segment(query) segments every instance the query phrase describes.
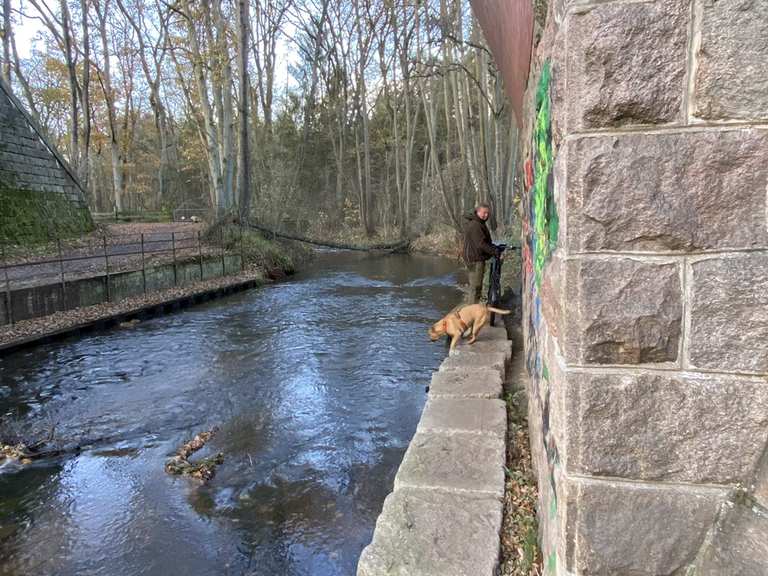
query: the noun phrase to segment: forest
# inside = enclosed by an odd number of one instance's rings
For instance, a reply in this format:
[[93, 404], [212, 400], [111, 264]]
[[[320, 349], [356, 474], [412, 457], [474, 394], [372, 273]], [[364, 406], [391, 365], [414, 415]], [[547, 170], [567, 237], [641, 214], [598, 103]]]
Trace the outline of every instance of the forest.
[[[200, 210], [216, 215], [232, 214], [271, 226], [327, 237], [342, 233], [373, 237], [409, 237], [445, 227], [461, 230], [463, 214], [480, 200], [493, 206], [492, 227], [509, 228], [516, 219], [517, 126], [487, 46], [466, 0], [3, 0], [2, 37], [2, 76], [37, 118], [85, 184], [93, 212]], [[33, 25], [37, 31], [28, 54], [19, 49], [18, 31]]]

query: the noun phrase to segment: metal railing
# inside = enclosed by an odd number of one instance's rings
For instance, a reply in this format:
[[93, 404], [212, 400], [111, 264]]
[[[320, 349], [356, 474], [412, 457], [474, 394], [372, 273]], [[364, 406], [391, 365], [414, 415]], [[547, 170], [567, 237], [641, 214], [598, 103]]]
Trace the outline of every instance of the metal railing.
[[11, 247], [0, 243], [0, 294], [5, 293], [4, 303], [7, 322], [14, 324], [12, 293], [20, 289], [59, 285], [59, 311], [76, 308], [67, 306], [69, 285], [78, 280], [103, 278], [106, 302], [113, 302], [111, 278], [119, 274], [141, 271], [143, 295], [148, 294], [148, 271], [164, 266], [172, 267], [174, 288], [180, 285], [179, 266], [193, 264], [199, 268], [199, 280], [206, 280], [206, 263], [221, 261], [221, 276], [227, 275], [227, 256], [239, 256], [239, 267], [230, 273], [241, 273], [245, 266], [243, 231], [241, 227], [220, 227], [215, 234], [203, 237], [199, 231], [178, 231], [96, 236], [74, 239], [56, 239], [43, 245], [27, 248]]

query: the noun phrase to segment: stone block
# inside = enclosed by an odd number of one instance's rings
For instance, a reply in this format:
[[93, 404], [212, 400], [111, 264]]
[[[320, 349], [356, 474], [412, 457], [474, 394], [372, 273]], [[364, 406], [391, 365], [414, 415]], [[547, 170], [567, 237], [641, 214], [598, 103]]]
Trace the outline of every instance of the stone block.
[[502, 339], [486, 340], [479, 339], [471, 345], [464, 341], [457, 346], [456, 351], [459, 356], [469, 353], [503, 353], [508, 363], [512, 359], [512, 348], [513, 344], [511, 340], [500, 340]]
[[741, 129], [655, 134], [633, 134], [575, 139], [567, 143], [568, 181], [568, 247], [571, 252], [630, 251], [694, 252], [708, 250], [756, 248], [768, 247], [768, 228], [766, 224], [766, 189], [768, 185], [768, 133], [760, 130]]
[[765, 576], [768, 572], [768, 510], [754, 504], [747, 498], [737, 498], [736, 502], [726, 502], [723, 506], [710, 543], [704, 550], [696, 572], [696, 576]]
[[768, 252], [758, 252], [702, 260], [692, 263], [689, 278], [691, 285], [690, 324], [688, 348], [688, 357], [692, 367], [716, 370], [768, 374]]
[[688, 18], [689, 4], [680, 0], [666, 0], [658, 2], [615, 3], [582, 9], [570, 14], [567, 26], [567, 61], [568, 131], [642, 124], [663, 124], [682, 121], [682, 108], [685, 85]]
[[501, 497], [504, 491], [505, 444], [503, 439], [497, 436], [463, 433], [450, 435], [437, 433], [417, 433], [413, 438], [405, 454], [394, 483], [396, 490], [404, 487], [427, 488], [435, 488], [448, 490], [482, 492]]
[[455, 370], [435, 372], [432, 376], [429, 393], [429, 397], [465, 397], [488, 398], [498, 398], [502, 395], [503, 384], [502, 377], [497, 369], [479, 369]]
[[382, 513], [377, 521], [372, 543], [362, 551], [356, 576], [493, 576], [499, 561], [499, 546], [502, 517], [502, 502], [497, 498], [481, 494], [465, 493], [461, 494], [403, 488], [386, 497]]
[[768, 381], [719, 376], [653, 373], [570, 373], [566, 392], [567, 434], [567, 473], [645, 480], [721, 484], [748, 484], [768, 441]]
[[768, 120], [768, 3], [761, 0], [704, 0], [700, 3], [701, 17], [701, 29], [699, 46], [696, 52], [696, 68], [694, 92], [694, 116], [707, 120]]
[[505, 353], [481, 353], [465, 352], [452, 355], [445, 359], [442, 363], [439, 369], [440, 371], [461, 370], [489, 369], [498, 371], [502, 376], [505, 374], [506, 360]]
[[654, 576], [664, 574], [681, 574], [698, 552], [715, 520], [719, 506], [727, 491], [714, 488], [622, 483], [587, 479], [569, 479], [567, 493], [566, 528], [568, 541], [566, 562], [568, 570], [576, 574], [623, 576]]
[[452, 433], [457, 432], [466, 433], [489, 434], [504, 438], [506, 433], [506, 403], [501, 400], [470, 398], [430, 398], [425, 406], [416, 432]]
[[677, 263], [655, 260], [637, 260], [629, 258], [583, 258], [568, 261], [567, 277], [566, 338], [565, 355], [570, 364], [636, 364], [677, 362], [682, 320], [682, 298], [680, 269]]

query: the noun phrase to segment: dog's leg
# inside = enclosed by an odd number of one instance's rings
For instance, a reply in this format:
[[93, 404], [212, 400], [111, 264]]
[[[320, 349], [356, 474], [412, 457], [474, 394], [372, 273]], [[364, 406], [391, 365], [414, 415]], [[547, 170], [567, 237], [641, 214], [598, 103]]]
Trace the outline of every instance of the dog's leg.
[[473, 323], [472, 328], [472, 333], [471, 337], [468, 341], [468, 344], [473, 344], [477, 339], [477, 337], [481, 330], [487, 322], [489, 318], [487, 314], [484, 314]]
[[458, 343], [461, 338], [461, 332], [458, 332], [454, 334], [453, 333], [449, 349], [449, 355], [453, 353]]

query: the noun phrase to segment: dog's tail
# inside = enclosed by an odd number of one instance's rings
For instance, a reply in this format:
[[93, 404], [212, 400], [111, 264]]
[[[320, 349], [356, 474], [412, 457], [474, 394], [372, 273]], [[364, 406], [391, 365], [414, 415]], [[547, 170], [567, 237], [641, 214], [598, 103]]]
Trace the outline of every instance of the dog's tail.
[[507, 310], [499, 309], [494, 307], [488, 306], [487, 309], [491, 312], [493, 312], [502, 315], [506, 315], [511, 313], [511, 310]]

